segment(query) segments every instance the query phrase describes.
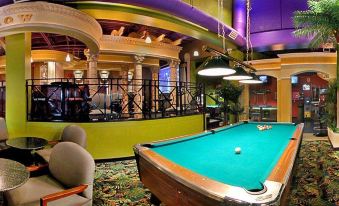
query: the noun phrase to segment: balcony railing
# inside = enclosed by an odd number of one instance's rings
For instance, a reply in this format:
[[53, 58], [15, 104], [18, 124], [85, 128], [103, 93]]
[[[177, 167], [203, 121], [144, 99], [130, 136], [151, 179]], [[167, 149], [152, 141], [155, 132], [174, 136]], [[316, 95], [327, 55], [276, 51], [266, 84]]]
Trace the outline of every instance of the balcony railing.
[[63, 79], [31, 79], [26, 81], [27, 91], [27, 109], [28, 113], [27, 118], [31, 121], [54, 121], [77, 122], [104, 121], [113, 121], [137, 119], [152, 119], [195, 114], [201, 113], [203, 109], [203, 100], [202, 95], [204, 90], [203, 85], [196, 85], [192, 83], [182, 82], [172, 82], [142, 79], [129, 81], [126, 79], [117, 78], [99, 79]]
[[6, 82], [4, 81], [0, 81], [0, 117], [5, 117], [6, 103]]

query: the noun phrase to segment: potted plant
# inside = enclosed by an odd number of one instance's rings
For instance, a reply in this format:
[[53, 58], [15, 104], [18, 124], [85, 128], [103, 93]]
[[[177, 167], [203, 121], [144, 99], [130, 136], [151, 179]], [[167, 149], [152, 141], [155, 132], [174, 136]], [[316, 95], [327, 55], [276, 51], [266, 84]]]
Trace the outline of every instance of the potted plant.
[[[295, 11], [293, 19], [296, 30], [294, 31], [294, 35], [298, 37], [306, 37], [311, 38], [310, 47], [314, 48], [318, 48], [322, 45], [328, 43], [333, 43], [336, 49], [337, 53], [337, 62], [336, 66], [337, 72], [336, 84], [339, 85], [339, 58], [338, 54], [339, 46], [339, 7], [338, 0], [308, 0], [308, 10], [304, 11]], [[336, 126], [339, 125], [338, 118], [336, 121]], [[338, 93], [336, 94], [337, 98], [338, 98]]]
[[241, 110], [239, 108], [239, 98], [243, 90], [243, 87], [238, 85], [233, 82], [229, 81], [224, 81], [221, 87], [217, 89], [217, 92], [220, 98], [221, 96], [222, 100], [224, 100], [219, 102], [221, 110], [222, 112], [223, 110], [223, 121], [225, 126], [228, 122], [228, 114], [231, 112], [232, 104], [237, 104], [237, 106], [233, 106], [235, 112], [237, 116]]
[[339, 124], [339, 118], [336, 118], [335, 114], [336, 114], [339, 108], [336, 104], [339, 95], [337, 89], [338, 84], [339, 86], [339, 17], [339, 7], [338, 0], [308, 0], [308, 10], [304, 11], [296, 11], [293, 18], [295, 27], [297, 29], [293, 33], [298, 37], [307, 37], [312, 38], [310, 43], [310, 47], [317, 48], [323, 44], [329, 43], [333, 43], [337, 52], [337, 59], [336, 70], [337, 75], [336, 82], [332, 86], [331, 90], [329, 94], [327, 106], [327, 113], [328, 135], [331, 142], [333, 143], [334, 138], [339, 138], [339, 133], [335, 133], [336, 129]]
[[337, 116], [336, 118], [337, 100], [337, 90], [338, 86], [336, 81], [331, 81], [333, 82], [329, 82], [329, 84], [326, 95], [325, 109], [325, 113], [321, 121], [327, 124], [327, 128], [328, 136], [331, 142], [333, 143], [335, 138], [339, 138], [339, 133], [336, 132], [337, 129], [336, 128], [337, 123], [336, 122]]

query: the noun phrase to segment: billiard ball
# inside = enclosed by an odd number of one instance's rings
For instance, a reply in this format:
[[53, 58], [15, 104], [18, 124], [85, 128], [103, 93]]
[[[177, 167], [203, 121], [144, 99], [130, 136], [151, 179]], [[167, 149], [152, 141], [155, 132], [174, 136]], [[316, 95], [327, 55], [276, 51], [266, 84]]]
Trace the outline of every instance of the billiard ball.
[[240, 147], [236, 147], [235, 149], [235, 153], [238, 154], [242, 153], [241, 152], [241, 148]]

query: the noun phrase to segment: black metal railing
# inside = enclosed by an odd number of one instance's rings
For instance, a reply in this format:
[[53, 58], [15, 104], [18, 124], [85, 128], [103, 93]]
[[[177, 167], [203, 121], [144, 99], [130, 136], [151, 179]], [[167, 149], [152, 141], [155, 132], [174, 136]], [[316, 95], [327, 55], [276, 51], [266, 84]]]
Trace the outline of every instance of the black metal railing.
[[6, 103], [6, 81], [0, 81], [0, 117], [4, 117], [5, 119]]
[[60, 78], [58, 79], [31, 79], [26, 81], [27, 93], [27, 109], [28, 113], [27, 118], [31, 121], [67, 121], [78, 122], [101, 121], [114, 121], [134, 119], [153, 119], [202, 113], [203, 109], [203, 100], [202, 95], [204, 90], [203, 85], [196, 85], [192, 83], [184, 82], [171, 82], [155, 80], [148, 80], [144, 79], [127, 81], [127, 79], [116, 78], [100, 79], [90, 79], [88, 78], [79, 80], [73, 79]]

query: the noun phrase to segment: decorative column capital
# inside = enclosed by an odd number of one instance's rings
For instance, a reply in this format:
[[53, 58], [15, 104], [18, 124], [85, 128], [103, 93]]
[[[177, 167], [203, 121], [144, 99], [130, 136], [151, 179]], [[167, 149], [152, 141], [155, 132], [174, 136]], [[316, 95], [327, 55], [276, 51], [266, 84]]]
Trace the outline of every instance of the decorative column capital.
[[120, 67], [121, 67], [121, 71], [127, 71], [128, 72], [130, 68], [130, 65], [128, 64], [121, 64]]
[[169, 64], [170, 68], [177, 67], [179, 65], [180, 61], [181, 60], [172, 59], [170, 61], [169, 59]]
[[151, 72], [154, 73], [159, 73], [159, 66], [152, 66], [151, 68]]
[[140, 55], [135, 55], [134, 58], [136, 64], [142, 64], [143, 60], [144, 62], [145, 57]]
[[180, 64], [180, 68], [183, 69], [185, 69], [187, 67], [187, 63], [185, 62], [184, 62]]
[[98, 56], [100, 55], [91, 53], [89, 49], [85, 49], [84, 52], [85, 55], [87, 59], [87, 61], [97, 61], [98, 60]]

